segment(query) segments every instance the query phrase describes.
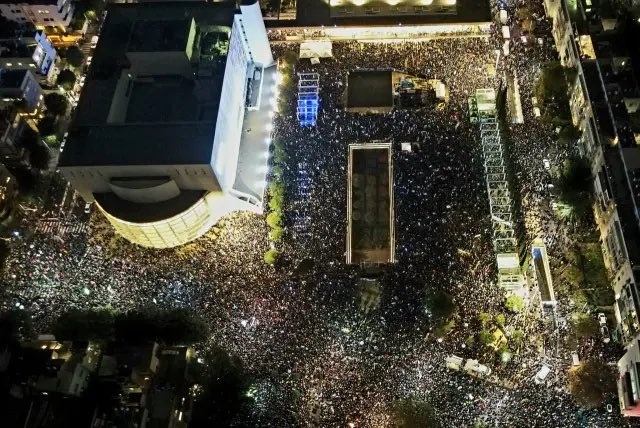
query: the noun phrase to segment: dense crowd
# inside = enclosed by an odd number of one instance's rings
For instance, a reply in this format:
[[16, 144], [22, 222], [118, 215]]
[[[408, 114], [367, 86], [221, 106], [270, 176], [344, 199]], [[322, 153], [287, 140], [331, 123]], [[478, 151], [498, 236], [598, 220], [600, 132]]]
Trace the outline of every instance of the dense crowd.
[[[564, 153], [554, 151], [554, 131], [532, 118], [530, 97], [537, 66], [551, 56], [549, 45], [514, 42], [510, 55], [501, 62], [496, 74], [488, 73], [488, 64], [495, 64], [495, 36], [392, 43], [334, 42], [333, 57], [315, 66], [301, 60], [294, 70], [319, 72], [321, 106], [317, 127], [300, 127], [294, 114], [276, 117], [274, 138], [282, 139], [289, 157], [285, 175], [287, 185], [287, 224], [297, 224], [284, 239], [284, 267], [273, 268], [263, 263], [263, 254], [268, 245], [265, 218], [251, 214], [230, 215], [203, 238], [178, 250], [151, 250], [135, 247], [100, 229], [105, 225], [94, 215], [92, 235], [67, 236], [63, 241], [44, 234], [14, 239], [14, 254], [5, 273], [4, 302], [31, 311], [38, 326], [45, 326], [64, 309], [106, 307], [123, 310], [150, 305], [189, 307], [203, 316], [212, 327], [212, 342], [239, 356], [256, 382], [255, 405], [237, 426], [345, 426], [351, 422], [357, 426], [380, 427], [388, 424], [390, 407], [398, 399], [414, 397], [431, 402], [444, 426], [471, 426], [480, 419], [492, 426], [537, 427], [622, 426], [618, 416], [599, 409], [580, 416], [561, 379], [569, 363], [559, 358], [547, 384], [537, 385], [532, 380], [544, 359], [529, 341], [506, 366], [484, 360], [504, 382], [475, 379], [444, 367], [448, 354], [477, 359], [479, 346], [466, 346], [465, 339], [479, 331], [478, 313], [503, 313], [504, 294], [497, 286], [482, 154], [476, 125], [469, 123], [466, 100], [477, 88], [498, 87], [501, 76], [518, 74], [526, 123], [508, 127], [514, 142], [516, 173], [526, 210], [535, 209], [548, 199], [543, 158], [559, 163]], [[360, 268], [345, 265], [347, 160], [348, 144], [386, 140], [393, 143], [397, 263], [385, 269], [379, 278], [382, 294], [378, 310], [365, 314], [358, 308]], [[365, 115], [345, 112], [340, 106], [348, 71], [358, 69], [397, 69], [419, 77], [441, 79], [449, 90], [449, 102], [441, 109], [430, 107]], [[425, 295], [442, 290], [452, 295], [456, 306], [455, 326], [447, 336], [438, 340], [425, 311]], [[530, 313], [508, 317], [507, 324], [525, 330], [531, 338], [546, 333], [534, 307]], [[544, 223], [526, 228], [529, 234], [545, 237], [549, 226]], [[302, 273], [294, 268], [308, 258], [314, 266]], [[275, 50], [278, 56], [297, 46], [280, 43]], [[411, 152], [400, 150], [403, 142], [411, 143]]]

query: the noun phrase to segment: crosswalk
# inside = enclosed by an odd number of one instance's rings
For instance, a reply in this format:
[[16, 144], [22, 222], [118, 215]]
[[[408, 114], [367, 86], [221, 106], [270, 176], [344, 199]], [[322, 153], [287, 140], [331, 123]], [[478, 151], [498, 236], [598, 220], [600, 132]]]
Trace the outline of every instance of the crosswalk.
[[85, 234], [89, 232], [89, 226], [87, 223], [75, 222], [53, 218], [54, 219], [43, 219], [39, 221], [36, 227], [36, 232], [39, 233], [54, 235], [61, 237], [61, 238], [68, 235], [72, 235]]

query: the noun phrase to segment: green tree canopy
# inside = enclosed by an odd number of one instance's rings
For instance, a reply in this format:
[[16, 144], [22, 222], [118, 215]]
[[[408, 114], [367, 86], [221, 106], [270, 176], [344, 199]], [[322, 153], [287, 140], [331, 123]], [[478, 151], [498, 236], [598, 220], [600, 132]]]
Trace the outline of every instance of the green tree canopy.
[[114, 335], [114, 314], [110, 311], [101, 309], [95, 310], [89, 310], [71, 309], [61, 314], [52, 326], [52, 331], [57, 340], [67, 340], [83, 342], [91, 340], [102, 341], [107, 341], [112, 339]]
[[29, 339], [34, 335], [31, 317], [27, 311], [15, 309], [11, 309], [0, 312], [0, 352], [5, 349], [13, 343]]
[[534, 88], [534, 92], [539, 102], [545, 109], [545, 113], [552, 117], [557, 117], [568, 118], [568, 87], [563, 66], [557, 61], [553, 61], [545, 64], [542, 68], [541, 73], [536, 82]]
[[71, 45], [66, 51], [66, 59], [68, 63], [72, 66], [77, 68], [83, 65], [84, 59], [84, 54], [77, 45]]
[[58, 75], [56, 83], [66, 89], [70, 90], [74, 87], [76, 80], [76, 76], [74, 72], [68, 69], [63, 69]]
[[409, 397], [409, 398], [398, 400], [392, 404], [390, 413], [391, 415], [392, 426], [396, 428], [440, 428], [441, 425], [432, 406], [427, 402], [416, 397]]
[[479, 336], [480, 341], [484, 346], [488, 345], [494, 341], [494, 339], [493, 335], [490, 330], [484, 329], [480, 331]]
[[23, 130], [20, 136], [19, 141], [19, 145], [25, 149], [30, 151], [35, 149], [40, 143], [38, 133], [31, 128], [27, 126]]
[[192, 311], [184, 308], [164, 309], [150, 307], [121, 313], [115, 313], [107, 309], [85, 310], [70, 310], [61, 315], [54, 324], [53, 331], [57, 338], [62, 340], [83, 341], [93, 340], [104, 341], [116, 341], [128, 344], [142, 344], [156, 341], [169, 345], [188, 345], [202, 341], [208, 337], [208, 325]]
[[281, 242], [284, 234], [284, 229], [280, 227], [273, 227], [269, 232], [269, 239], [273, 242], [277, 243]]
[[46, 145], [41, 143], [32, 150], [30, 151], [29, 158], [29, 162], [31, 166], [35, 169], [43, 171], [48, 168], [51, 157], [50, 152]]
[[196, 382], [204, 388], [196, 397], [189, 427], [194, 428], [210, 428], [216, 426], [230, 426], [232, 420], [250, 401], [247, 393], [251, 384], [251, 380], [244, 368], [240, 359], [235, 356], [230, 355], [220, 347], [215, 346], [208, 351], [199, 355], [203, 362], [196, 367], [195, 374]]
[[512, 294], [506, 299], [505, 304], [506, 309], [507, 309], [512, 312], [516, 313], [521, 311], [525, 308], [524, 300], [520, 297], [514, 294]]
[[453, 315], [456, 308], [451, 295], [443, 291], [435, 291], [426, 297], [425, 311], [434, 322], [438, 324], [444, 322]]
[[490, 322], [491, 318], [492, 318], [490, 314], [486, 312], [480, 312], [478, 316], [478, 318], [483, 326]]
[[186, 308], [161, 309], [154, 307], [148, 307], [116, 315], [114, 323], [115, 338], [119, 341], [132, 344], [147, 343], [155, 341], [171, 345], [189, 345], [203, 341], [208, 337], [209, 331], [208, 327], [204, 320]]
[[53, 135], [56, 131], [56, 124], [57, 120], [55, 116], [51, 115], [45, 115], [38, 123], [38, 131], [41, 136], [48, 136]]
[[271, 227], [273, 228], [282, 226], [282, 214], [278, 211], [272, 211], [267, 215], [266, 220], [267, 224]]
[[615, 393], [616, 390], [614, 373], [610, 367], [599, 360], [588, 359], [584, 361], [577, 367], [570, 370], [568, 379], [569, 389], [578, 404], [587, 408], [594, 408], [602, 405], [607, 395]]
[[264, 258], [265, 263], [269, 265], [273, 265], [278, 261], [279, 257], [279, 252], [275, 249], [270, 249], [265, 253]]
[[579, 313], [581, 314], [574, 314], [571, 319], [571, 326], [575, 335], [579, 338], [585, 338], [597, 336], [599, 333], [599, 329], [597, 321], [591, 316], [587, 314]]
[[57, 93], [48, 93], [44, 98], [45, 105], [49, 113], [53, 115], [63, 115], [66, 111], [68, 107], [68, 102], [66, 98], [62, 95]]
[[11, 251], [11, 247], [10, 246], [6, 240], [2, 239], [1, 241], [0, 239], [0, 273], [4, 268], [5, 264], [10, 255]]

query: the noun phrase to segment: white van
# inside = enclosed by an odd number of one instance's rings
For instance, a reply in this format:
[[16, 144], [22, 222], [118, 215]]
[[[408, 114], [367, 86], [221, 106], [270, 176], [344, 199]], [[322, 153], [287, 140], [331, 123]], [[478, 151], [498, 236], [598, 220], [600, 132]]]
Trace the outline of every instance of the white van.
[[464, 359], [454, 355], [450, 355], [452, 356], [447, 357], [445, 361], [446, 363], [446, 367], [450, 369], [457, 370], [457, 371], [461, 370]]
[[580, 361], [578, 353], [575, 351], [573, 351], [571, 355], [572, 357], [572, 365], [574, 366], [578, 366], [580, 365]]
[[539, 370], [535, 376], [534, 380], [536, 384], [541, 384], [543, 383], [550, 372], [550, 367], [545, 364], [543, 364], [543, 365], [540, 370]]

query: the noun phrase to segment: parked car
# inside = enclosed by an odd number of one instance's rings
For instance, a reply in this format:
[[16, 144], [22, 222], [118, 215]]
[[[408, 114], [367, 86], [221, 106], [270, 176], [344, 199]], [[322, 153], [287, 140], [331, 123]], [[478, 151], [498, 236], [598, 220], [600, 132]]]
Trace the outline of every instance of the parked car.
[[543, 364], [541, 368], [536, 374], [534, 380], [536, 384], [543, 384], [546, 378], [549, 374], [551, 369], [550, 368], [550, 367], [545, 364]]
[[91, 203], [86, 203], [84, 208], [84, 212], [85, 214], [89, 214], [91, 211]]
[[572, 357], [572, 365], [575, 366], [579, 366], [580, 364], [580, 360], [577, 351], [573, 351], [571, 355]]
[[611, 340], [609, 331], [607, 326], [605, 325], [601, 325], [600, 328], [601, 333], [603, 338], [603, 342], [605, 343], [609, 343], [610, 341]]
[[599, 324], [599, 325], [603, 326], [602, 325], [606, 326], [607, 324], [607, 319], [605, 314], [603, 313], [598, 313], [597, 316]]

